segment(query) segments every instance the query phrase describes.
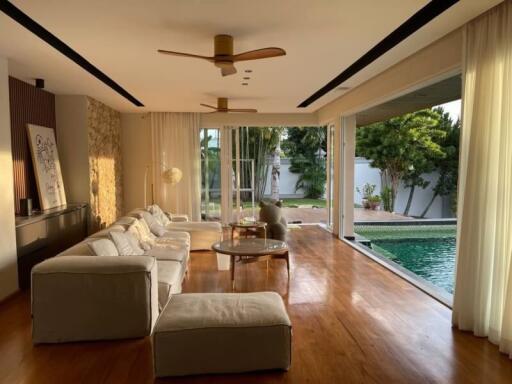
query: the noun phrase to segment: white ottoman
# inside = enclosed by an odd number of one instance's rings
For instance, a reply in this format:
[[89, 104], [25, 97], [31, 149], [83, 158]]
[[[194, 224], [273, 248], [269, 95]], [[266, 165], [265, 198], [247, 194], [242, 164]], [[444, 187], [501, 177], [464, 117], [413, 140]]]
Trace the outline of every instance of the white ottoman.
[[161, 313], [154, 330], [153, 339], [154, 368], [156, 377], [217, 373], [229, 373], [276, 369], [288, 370], [291, 362], [291, 324], [280, 295], [273, 292], [261, 292], [257, 293], [203, 293], [174, 295]]

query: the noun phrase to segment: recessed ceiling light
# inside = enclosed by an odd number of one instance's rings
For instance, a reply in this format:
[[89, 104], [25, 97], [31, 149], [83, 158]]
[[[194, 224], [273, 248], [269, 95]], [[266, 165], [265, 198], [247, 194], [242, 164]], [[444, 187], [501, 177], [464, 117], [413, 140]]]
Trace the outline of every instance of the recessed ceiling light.
[[252, 70], [251, 69], [247, 69], [246, 68], [245, 73], [252, 73]]
[[242, 84], [241, 82], [241, 85], [246, 86], [249, 84], [247, 82], [243, 82]]

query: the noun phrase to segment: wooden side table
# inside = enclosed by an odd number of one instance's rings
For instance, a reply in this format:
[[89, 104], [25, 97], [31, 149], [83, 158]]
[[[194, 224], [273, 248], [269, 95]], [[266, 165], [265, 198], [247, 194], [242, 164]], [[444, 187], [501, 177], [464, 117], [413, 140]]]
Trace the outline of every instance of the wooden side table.
[[223, 254], [230, 255], [231, 259], [231, 274], [232, 288], [235, 289], [235, 267], [238, 257], [238, 262], [243, 263], [251, 263], [257, 261], [267, 261], [267, 269], [268, 267], [268, 261], [272, 259], [283, 259], [286, 261], [288, 276], [288, 278], [290, 273], [289, 256], [289, 251], [286, 243], [282, 241], [270, 239], [254, 239], [236, 239], [227, 240], [213, 244], [212, 249], [217, 252]]
[[239, 233], [243, 230], [246, 238], [248, 238], [248, 234], [251, 233], [256, 234], [259, 229], [263, 229], [264, 235], [265, 240], [266, 238], [266, 231], [267, 223], [265, 222], [257, 221], [255, 222], [233, 222], [229, 224], [231, 228], [231, 239], [234, 239], [234, 234], [237, 229]]

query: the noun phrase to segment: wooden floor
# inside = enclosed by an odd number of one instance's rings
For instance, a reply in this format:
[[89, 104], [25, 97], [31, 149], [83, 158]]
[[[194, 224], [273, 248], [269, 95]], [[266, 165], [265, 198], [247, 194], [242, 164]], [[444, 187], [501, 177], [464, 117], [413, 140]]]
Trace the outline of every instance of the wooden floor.
[[[156, 382], [191, 383], [460, 383], [512, 383], [512, 362], [487, 341], [452, 329], [450, 325], [450, 310], [376, 263], [355, 251], [320, 228], [311, 226], [291, 232], [289, 239], [292, 267], [289, 282], [283, 260], [272, 261], [268, 274], [264, 262], [240, 266], [236, 276], [237, 290], [242, 292], [270, 290], [279, 292], [286, 303], [293, 325], [293, 346], [292, 365], [289, 372], [271, 372], [240, 375], [207, 376], [162, 380]], [[31, 346], [29, 296], [20, 294], [0, 305], [0, 383], [153, 383], [150, 338], [123, 341]], [[185, 292], [230, 292], [229, 272], [217, 272], [213, 253], [193, 253], [190, 278], [184, 284]]]

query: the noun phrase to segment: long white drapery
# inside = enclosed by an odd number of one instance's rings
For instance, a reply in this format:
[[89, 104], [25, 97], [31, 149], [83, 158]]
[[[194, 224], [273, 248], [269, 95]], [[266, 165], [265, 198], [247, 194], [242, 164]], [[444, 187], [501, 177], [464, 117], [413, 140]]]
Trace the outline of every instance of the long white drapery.
[[460, 329], [473, 331], [476, 336], [487, 336], [491, 342], [499, 345], [501, 351], [512, 356], [512, 153], [512, 1], [508, 0], [465, 26], [464, 59], [463, 122], [461, 144], [459, 196], [459, 230], [456, 283], [453, 310], [453, 324]]
[[[200, 146], [200, 115], [196, 113], [150, 113], [153, 157], [152, 172], [155, 201], [166, 210], [180, 214], [186, 214], [193, 220], [198, 222], [201, 218], [200, 212], [201, 196], [201, 169]], [[174, 186], [164, 183], [161, 176], [163, 169], [173, 167], [179, 168], [183, 174], [181, 181]]]
[[233, 220], [232, 214], [233, 210], [233, 160], [232, 149], [233, 143], [232, 136], [234, 128], [229, 126], [223, 126], [220, 131], [221, 164], [221, 222], [226, 225]]

